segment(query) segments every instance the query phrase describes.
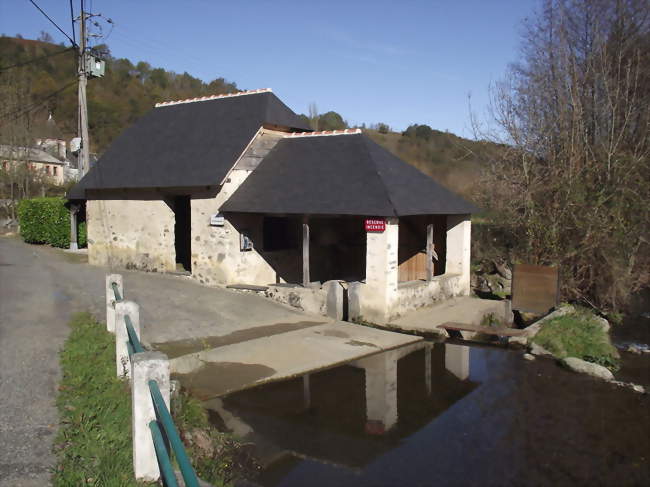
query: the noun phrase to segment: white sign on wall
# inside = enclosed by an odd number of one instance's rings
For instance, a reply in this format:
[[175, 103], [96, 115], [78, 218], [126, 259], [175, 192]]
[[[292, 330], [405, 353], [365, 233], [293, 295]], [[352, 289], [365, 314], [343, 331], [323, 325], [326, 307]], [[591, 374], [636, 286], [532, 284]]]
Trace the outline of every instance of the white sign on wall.
[[210, 217], [210, 226], [224, 226], [225, 224], [225, 219], [223, 215], [219, 213], [215, 213], [217, 214], [212, 214]]

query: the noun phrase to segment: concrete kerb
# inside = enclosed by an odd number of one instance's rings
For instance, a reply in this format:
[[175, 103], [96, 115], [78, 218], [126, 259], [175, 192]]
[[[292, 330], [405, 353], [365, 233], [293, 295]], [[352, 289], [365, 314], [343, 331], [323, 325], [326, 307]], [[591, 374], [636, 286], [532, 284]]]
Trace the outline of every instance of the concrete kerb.
[[123, 277], [119, 274], [108, 274], [106, 277], [106, 322], [107, 330], [112, 333], [115, 333], [116, 325], [115, 302], [116, 302], [113, 288], [112, 287], [112, 283], [116, 283], [120, 294], [124, 299], [123, 284]]
[[149, 426], [150, 422], [156, 420], [156, 414], [148, 383], [151, 379], [157, 382], [166, 405], [170, 408], [170, 369], [168, 357], [160, 352], [144, 352], [135, 354], [132, 361], [132, 378], [131, 382], [132, 402], [133, 459], [134, 472], [137, 480], [156, 481], [160, 479], [160, 471], [151, 433]]
[[116, 341], [116, 368], [117, 376], [131, 378], [132, 374], [132, 366], [127, 346], [129, 339], [126, 323], [125, 316], [128, 315], [134, 330], [139, 339], [140, 333], [139, 305], [132, 301], [121, 301], [116, 303], [115, 309], [116, 317], [115, 339]]

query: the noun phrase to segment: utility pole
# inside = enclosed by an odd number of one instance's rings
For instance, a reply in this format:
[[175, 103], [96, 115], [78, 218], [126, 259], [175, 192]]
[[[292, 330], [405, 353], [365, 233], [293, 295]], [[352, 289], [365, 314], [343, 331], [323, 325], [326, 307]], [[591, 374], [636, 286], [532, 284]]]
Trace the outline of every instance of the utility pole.
[[81, 2], [80, 29], [79, 64], [78, 71], [79, 78], [78, 93], [79, 112], [78, 121], [78, 134], [81, 139], [81, 146], [79, 154], [79, 168], [81, 177], [85, 176], [89, 169], [89, 152], [90, 144], [88, 130], [88, 118], [86, 93], [87, 77], [86, 69], [87, 65], [86, 60], [86, 45], [87, 41], [86, 22], [87, 16], [83, 8], [84, 1]]
[[[84, 2], [81, 0], [80, 29], [80, 38], [78, 68], [78, 75], [79, 79], [78, 88], [78, 135], [81, 139], [81, 145], [78, 158], [78, 169], [81, 177], [85, 176], [89, 169], [89, 149], [88, 118], [86, 92], [87, 79], [86, 66], [86, 44], [87, 40], [86, 25], [86, 14], [84, 10]], [[79, 209], [79, 204], [72, 204], [70, 207], [70, 250], [78, 251], [77, 217]]]

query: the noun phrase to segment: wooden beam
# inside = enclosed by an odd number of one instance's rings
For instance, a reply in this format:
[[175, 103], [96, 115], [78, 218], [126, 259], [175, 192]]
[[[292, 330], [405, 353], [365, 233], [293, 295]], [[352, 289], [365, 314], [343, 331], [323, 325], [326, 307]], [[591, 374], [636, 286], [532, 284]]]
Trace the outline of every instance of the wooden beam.
[[427, 232], [426, 255], [426, 269], [427, 281], [432, 281], [434, 272], [433, 263], [433, 224], [427, 224]]
[[308, 217], [303, 217], [303, 226], [302, 224], [303, 234], [302, 256], [303, 262], [303, 286], [307, 287], [311, 281], [310, 280], [309, 253], [309, 247], [310, 233], [308, 221]]

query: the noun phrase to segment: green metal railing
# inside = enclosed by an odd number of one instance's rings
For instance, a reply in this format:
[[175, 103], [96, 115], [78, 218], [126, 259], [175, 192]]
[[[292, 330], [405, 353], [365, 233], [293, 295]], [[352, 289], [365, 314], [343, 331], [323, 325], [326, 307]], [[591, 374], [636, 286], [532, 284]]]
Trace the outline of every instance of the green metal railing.
[[184, 480], [187, 487], [199, 487], [198, 481], [195, 473], [172, 419], [156, 381], [150, 380], [148, 383], [152, 399], [158, 420], [170, 444], [171, 448], [174, 453]]
[[116, 282], [112, 282], [111, 285], [112, 288], [115, 296], [115, 300], [118, 301], [122, 301], [122, 297], [120, 294], [118, 285]]
[[[179, 487], [172, 466], [169, 449], [166, 442], [168, 442], [179, 466], [186, 487], [199, 487], [198, 479], [185, 450], [168, 408], [160, 391], [158, 384], [155, 380], [150, 380], [148, 384], [157, 419], [149, 423], [155, 450], [161, 474], [166, 486], [171, 487]], [[136, 353], [141, 353], [145, 351], [134, 328], [129, 316], [125, 315], [124, 319], [128, 337], [127, 347], [130, 358]], [[117, 283], [113, 282], [111, 286], [114, 293], [116, 302], [123, 301]]]

